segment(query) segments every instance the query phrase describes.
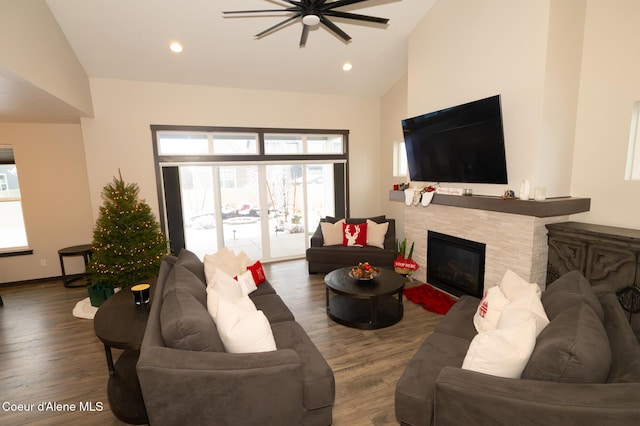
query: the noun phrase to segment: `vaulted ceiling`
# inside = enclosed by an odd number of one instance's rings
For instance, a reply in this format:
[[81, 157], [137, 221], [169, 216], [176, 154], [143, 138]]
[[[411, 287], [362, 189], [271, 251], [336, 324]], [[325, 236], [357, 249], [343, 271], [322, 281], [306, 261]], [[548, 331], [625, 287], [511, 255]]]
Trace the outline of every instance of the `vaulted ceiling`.
[[[262, 39], [254, 39], [254, 35], [282, 21], [289, 15], [276, 13], [223, 17], [223, 11], [285, 8], [291, 5], [278, 0], [46, 0], [49, 6], [88, 75], [94, 77], [260, 89], [380, 96], [406, 72], [408, 35], [433, 4], [433, 0], [368, 0], [343, 7], [338, 10], [390, 19], [387, 25], [372, 24], [337, 18], [330, 19], [353, 38], [347, 44], [321, 25], [311, 29], [305, 48], [298, 47], [303, 25], [298, 19]], [[185, 48], [180, 55], [169, 52], [169, 43], [175, 40], [181, 42]], [[342, 64], [352, 62], [353, 70], [344, 73]]]
[[[390, 19], [388, 24], [365, 23], [331, 16], [331, 21], [352, 38], [351, 42], [345, 42], [321, 24], [310, 29], [306, 47], [299, 47], [303, 24], [298, 19], [257, 40], [254, 36], [286, 19], [291, 13], [275, 13], [223, 16], [223, 11], [240, 10], [281, 9], [291, 6], [290, 2], [278, 0], [45, 0], [88, 77], [252, 89], [305, 92], [377, 97], [385, 93], [407, 70], [408, 35], [436, 0], [365, 0], [341, 7], [336, 10]], [[0, 121], [78, 122], [77, 111], [18, 78], [3, 78], [0, 72], [0, 98], [9, 99], [15, 109], [10, 113], [19, 118]], [[181, 54], [170, 52], [169, 46], [175, 40], [184, 46]], [[353, 67], [348, 73], [341, 68], [348, 61]]]

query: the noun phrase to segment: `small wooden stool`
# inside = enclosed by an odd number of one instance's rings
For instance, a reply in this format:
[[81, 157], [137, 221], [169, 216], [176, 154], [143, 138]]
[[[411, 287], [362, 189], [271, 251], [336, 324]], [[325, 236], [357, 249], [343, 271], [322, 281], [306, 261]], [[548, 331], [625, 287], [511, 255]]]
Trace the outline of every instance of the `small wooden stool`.
[[65, 271], [64, 263], [63, 258], [73, 256], [82, 256], [84, 260], [85, 268], [87, 267], [92, 254], [92, 244], [83, 244], [85, 245], [80, 245], [63, 248], [58, 251], [62, 274], [64, 286], [68, 288], [79, 287], [85, 286], [87, 284], [78, 285], [74, 286], [68, 285], [72, 282], [82, 278], [85, 274], [78, 277], [72, 278], [67, 278]]

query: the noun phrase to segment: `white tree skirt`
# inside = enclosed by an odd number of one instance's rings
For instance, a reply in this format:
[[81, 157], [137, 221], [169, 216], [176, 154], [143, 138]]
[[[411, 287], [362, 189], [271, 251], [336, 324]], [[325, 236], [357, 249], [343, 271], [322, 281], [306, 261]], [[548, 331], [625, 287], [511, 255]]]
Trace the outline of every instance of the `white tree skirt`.
[[77, 302], [73, 310], [74, 317], [85, 319], [93, 319], [98, 309], [98, 308], [91, 305], [90, 298], [88, 297], [78, 302]]

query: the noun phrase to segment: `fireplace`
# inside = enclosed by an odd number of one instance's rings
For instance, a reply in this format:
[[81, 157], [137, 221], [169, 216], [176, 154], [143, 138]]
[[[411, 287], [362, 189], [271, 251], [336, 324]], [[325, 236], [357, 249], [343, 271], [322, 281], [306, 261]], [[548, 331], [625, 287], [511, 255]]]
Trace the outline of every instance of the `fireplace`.
[[486, 244], [460, 238], [428, 230], [427, 243], [427, 283], [437, 287], [456, 296], [467, 294], [481, 298], [484, 290], [485, 256]]

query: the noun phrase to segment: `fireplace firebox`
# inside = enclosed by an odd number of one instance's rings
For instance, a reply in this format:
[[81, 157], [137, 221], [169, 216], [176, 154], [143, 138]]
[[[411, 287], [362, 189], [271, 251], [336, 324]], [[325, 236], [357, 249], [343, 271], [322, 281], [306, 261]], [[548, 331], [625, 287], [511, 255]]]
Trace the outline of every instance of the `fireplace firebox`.
[[456, 296], [467, 294], [478, 297], [482, 297], [484, 289], [485, 258], [486, 244], [459, 238], [453, 236], [432, 231], [428, 231], [427, 242], [427, 283], [437, 287]]

